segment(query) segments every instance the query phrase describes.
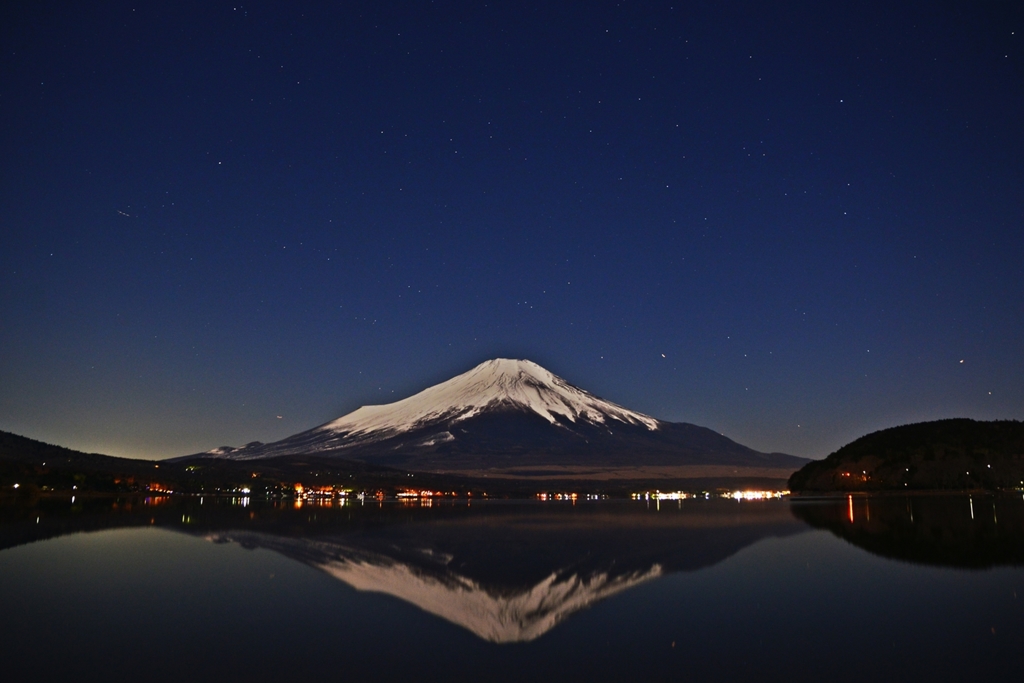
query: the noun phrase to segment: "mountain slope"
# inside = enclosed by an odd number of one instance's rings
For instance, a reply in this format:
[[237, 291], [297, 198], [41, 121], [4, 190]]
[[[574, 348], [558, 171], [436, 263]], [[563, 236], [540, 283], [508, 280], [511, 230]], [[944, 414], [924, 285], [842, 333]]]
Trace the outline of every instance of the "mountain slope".
[[725, 465], [799, 468], [806, 460], [787, 455], [758, 453], [706, 428], [683, 423], [667, 423], [607, 401], [576, 387], [533, 362], [522, 360], [497, 359], [486, 362], [463, 374], [392, 404], [363, 407], [331, 422], [271, 444], [251, 443], [239, 448], [224, 447], [190, 457], [223, 458], [245, 460], [291, 455], [336, 456], [411, 469], [466, 469], [531, 465]]

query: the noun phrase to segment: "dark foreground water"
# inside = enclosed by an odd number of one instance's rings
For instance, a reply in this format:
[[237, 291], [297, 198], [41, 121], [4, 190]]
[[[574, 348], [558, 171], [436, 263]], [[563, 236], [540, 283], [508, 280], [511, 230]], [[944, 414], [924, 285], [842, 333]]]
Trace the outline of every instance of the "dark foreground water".
[[521, 680], [1018, 681], [1024, 673], [1024, 499], [979, 496], [781, 501], [699, 500], [648, 502], [455, 504], [414, 507], [396, 504], [332, 507], [207, 499], [0, 504], [0, 669], [3, 680], [456, 680]]

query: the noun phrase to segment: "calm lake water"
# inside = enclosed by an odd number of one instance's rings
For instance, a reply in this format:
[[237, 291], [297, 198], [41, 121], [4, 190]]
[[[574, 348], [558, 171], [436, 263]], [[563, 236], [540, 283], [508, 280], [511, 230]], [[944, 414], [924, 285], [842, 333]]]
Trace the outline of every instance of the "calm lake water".
[[409, 506], [393, 503], [333, 507], [207, 499], [103, 500], [0, 504], [0, 661], [5, 680], [277, 680], [309, 678], [324, 680], [539, 680], [661, 680], [902, 681], [1021, 680], [1024, 659], [1024, 499], [974, 496], [781, 501], [503, 502]]

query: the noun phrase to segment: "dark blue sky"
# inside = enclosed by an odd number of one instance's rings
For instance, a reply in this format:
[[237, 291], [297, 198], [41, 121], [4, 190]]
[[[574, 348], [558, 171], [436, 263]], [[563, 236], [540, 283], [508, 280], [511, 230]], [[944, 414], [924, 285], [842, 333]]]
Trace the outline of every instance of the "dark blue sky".
[[71, 447], [120, 455], [162, 457], [287, 436], [367, 404], [392, 401], [497, 356], [528, 358], [602, 397], [661, 418], [707, 425], [755, 448], [819, 457], [863, 433], [906, 422], [947, 417], [1024, 419], [1024, 3], [975, 0], [968, 2], [366, 3], [3, 3], [0, 25], [0, 428]]

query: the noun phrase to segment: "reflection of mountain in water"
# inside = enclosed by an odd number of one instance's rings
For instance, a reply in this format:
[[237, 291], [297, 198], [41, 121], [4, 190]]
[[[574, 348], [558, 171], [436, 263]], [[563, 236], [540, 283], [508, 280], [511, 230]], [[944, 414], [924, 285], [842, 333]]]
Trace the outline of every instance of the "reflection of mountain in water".
[[411, 563], [336, 543], [307, 539], [283, 538], [248, 532], [228, 532], [210, 537], [217, 542], [235, 541], [245, 546], [270, 549], [318, 568], [358, 590], [371, 591], [391, 595], [467, 629], [484, 639], [494, 642], [513, 642], [533, 640], [546, 632], [573, 612], [639, 583], [661, 575], [663, 569], [656, 564], [646, 571], [636, 571], [613, 575], [605, 571], [587, 575], [554, 571], [535, 585], [494, 590], [466, 576], [447, 570], [444, 560], [424, 549], [423, 561]]
[[397, 505], [333, 508], [251, 507], [229, 506], [207, 499], [204, 507], [192, 501], [172, 501], [166, 504], [58, 514], [56, 509], [43, 512], [36, 524], [36, 511], [0, 510], [0, 548], [77, 531], [143, 525], [175, 529], [221, 542], [236, 542], [247, 548], [265, 548], [321, 570], [355, 588], [395, 596], [495, 643], [534, 640], [577, 611], [636, 585], [671, 572], [695, 570], [716, 564], [762, 538], [798, 533], [807, 527], [794, 519], [784, 502], [689, 501], [661, 505], [626, 502], [575, 505], [526, 503], [406, 508]]
[[659, 511], [633, 505], [604, 505], [575, 508], [537, 505], [497, 506], [441, 520], [396, 525], [313, 538], [234, 530], [210, 535], [213, 540], [269, 549], [319, 569], [357, 589], [384, 593], [401, 599], [464, 628], [491, 642], [520, 642], [538, 638], [573, 613], [607, 597], [671, 571], [691, 570], [715, 564], [761, 538], [798, 532], [803, 527], [793, 523], [784, 503], [752, 505], [723, 501], [695, 501], [683, 509], [673, 505]]
[[847, 497], [823, 500], [793, 501], [791, 509], [796, 517], [815, 527], [825, 529], [859, 547], [883, 557], [924, 564], [965, 568], [985, 568], [1003, 565], [1024, 565], [1024, 502], [1020, 497], [982, 495], [972, 496]]

